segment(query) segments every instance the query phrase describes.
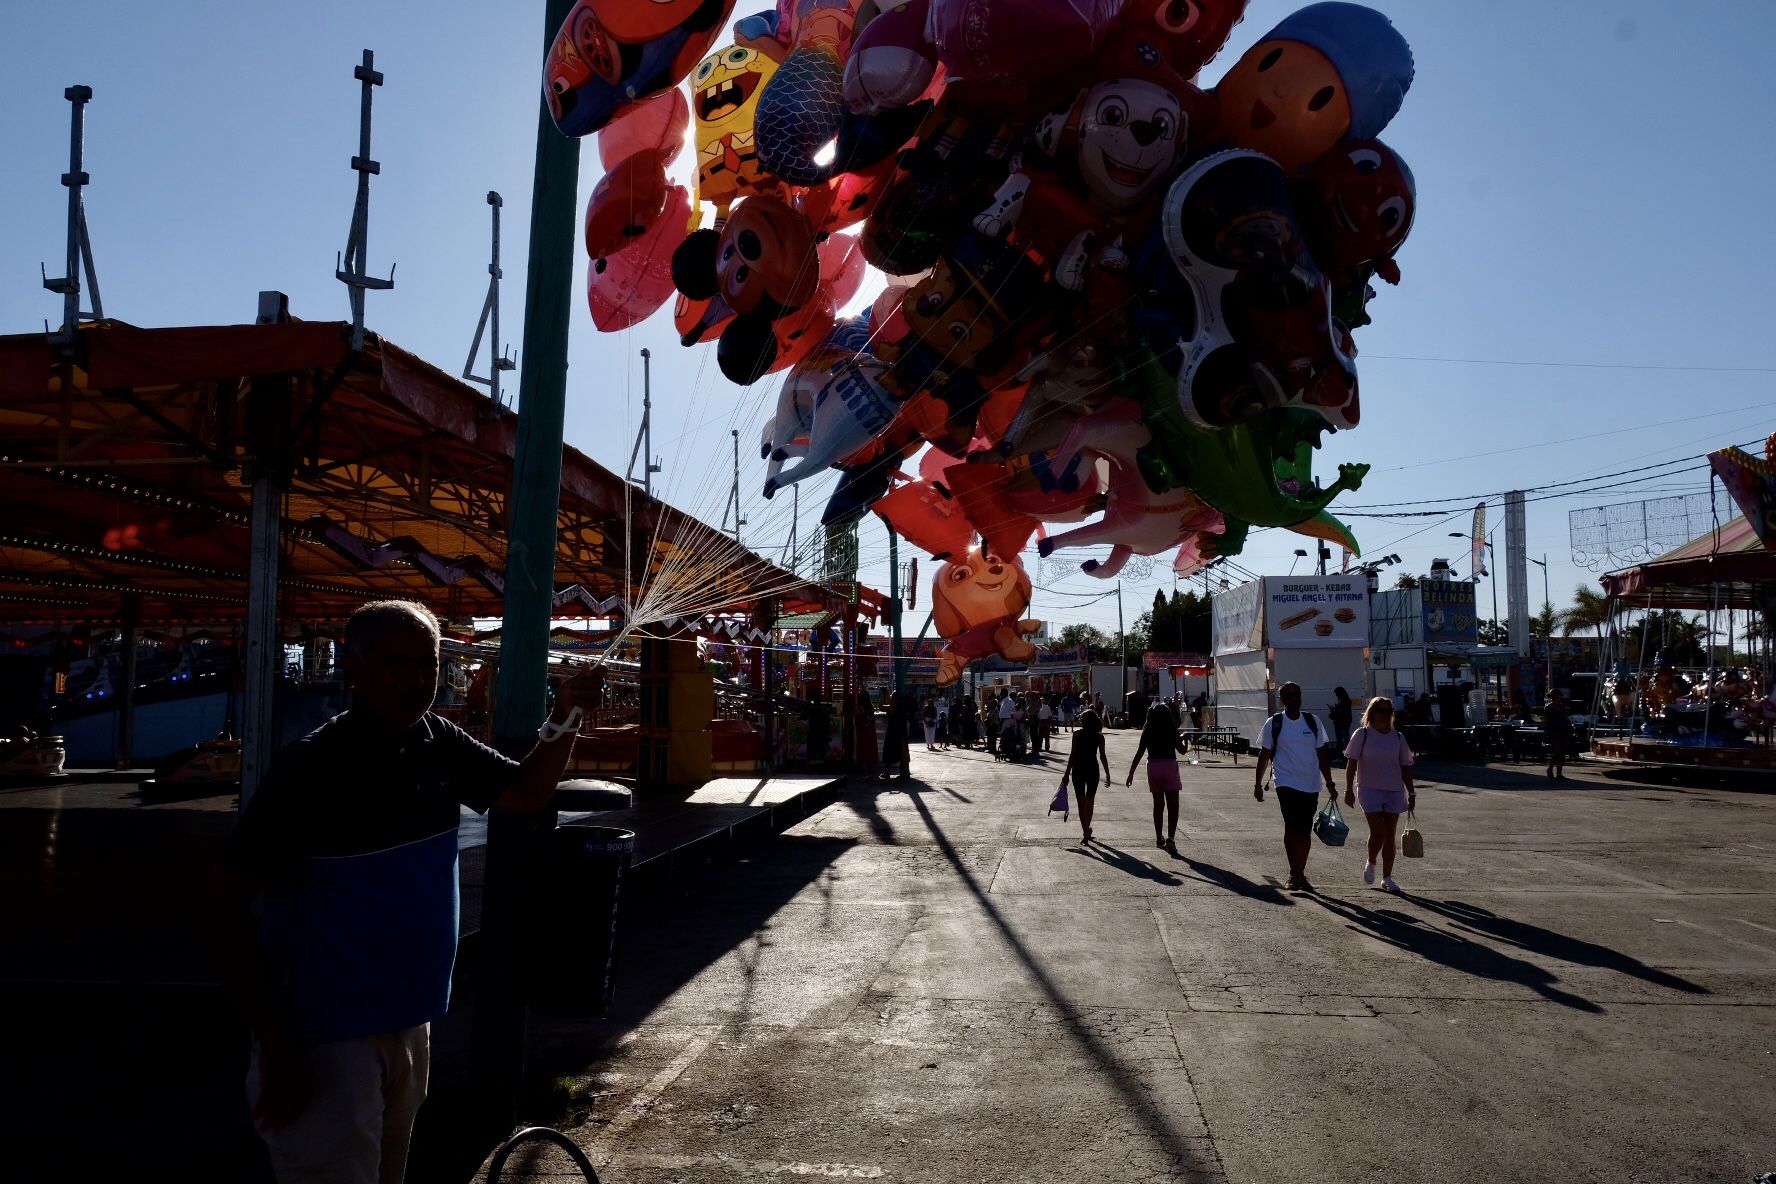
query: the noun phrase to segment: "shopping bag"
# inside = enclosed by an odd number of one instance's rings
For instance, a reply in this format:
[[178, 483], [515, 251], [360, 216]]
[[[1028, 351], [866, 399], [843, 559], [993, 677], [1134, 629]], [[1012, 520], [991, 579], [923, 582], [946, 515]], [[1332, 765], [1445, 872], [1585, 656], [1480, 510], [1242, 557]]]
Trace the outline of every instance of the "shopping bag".
[[1048, 811], [1051, 815], [1054, 810], [1059, 809], [1063, 811], [1063, 821], [1070, 819], [1069, 794], [1068, 795], [1069, 784], [1067, 778], [1063, 777], [1061, 780], [1055, 796], [1051, 802]]
[[1335, 798], [1322, 809], [1316, 817], [1314, 829], [1319, 838], [1329, 846], [1343, 846], [1348, 838], [1350, 828], [1343, 818]]
[[1425, 851], [1423, 834], [1416, 826], [1415, 812], [1408, 811], [1408, 826], [1401, 837], [1401, 852], [1403, 856], [1410, 858], [1423, 858]]

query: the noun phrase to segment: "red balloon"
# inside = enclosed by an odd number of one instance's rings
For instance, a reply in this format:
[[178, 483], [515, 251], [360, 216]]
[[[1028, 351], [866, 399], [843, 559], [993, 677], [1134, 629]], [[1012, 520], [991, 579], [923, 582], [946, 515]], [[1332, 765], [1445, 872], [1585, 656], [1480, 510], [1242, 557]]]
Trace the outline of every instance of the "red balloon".
[[[681, 337], [695, 330], [712, 301], [708, 300], [693, 300], [680, 294], [676, 299], [674, 311], [675, 326]], [[703, 327], [699, 334], [688, 345], [717, 340], [722, 329], [733, 319], [731, 312], [713, 323]]]
[[606, 171], [638, 152], [651, 149], [659, 152], [663, 164], [670, 164], [684, 148], [690, 120], [688, 99], [682, 89], [674, 89], [634, 103], [627, 107], [597, 134], [601, 162]]
[[944, 471], [950, 466], [962, 463], [961, 459], [935, 447], [930, 447], [920, 456], [919, 469], [921, 479], [927, 482], [941, 483]]
[[765, 373], [775, 373], [805, 360], [825, 338], [835, 324], [834, 303], [823, 290], [816, 298], [802, 308], [789, 313], [774, 322], [773, 327], [778, 343], [777, 357]]
[[660, 308], [675, 291], [671, 273], [671, 257], [683, 237], [690, 210], [690, 193], [685, 187], [670, 186], [662, 215], [652, 229], [619, 252], [593, 261], [588, 273], [588, 302], [596, 328], [606, 333], [632, 327]]
[[659, 153], [647, 149], [623, 160], [601, 178], [588, 201], [584, 226], [584, 245], [589, 257], [596, 259], [619, 252], [654, 226], [665, 206], [668, 188], [667, 176]]
[[942, 493], [928, 480], [902, 483], [874, 504], [873, 509], [902, 537], [935, 557], [964, 554], [972, 540], [973, 528], [963, 513], [959, 504]]
[[861, 287], [867, 267], [858, 237], [854, 235], [832, 235], [819, 244], [821, 282], [830, 294], [834, 308], [842, 308], [856, 296]]
[[855, 172], [844, 173], [822, 185], [808, 189], [800, 204], [804, 214], [816, 232], [832, 233], [863, 222], [872, 212], [898, 166], [897, 157], [891, 156], [877, 164]]

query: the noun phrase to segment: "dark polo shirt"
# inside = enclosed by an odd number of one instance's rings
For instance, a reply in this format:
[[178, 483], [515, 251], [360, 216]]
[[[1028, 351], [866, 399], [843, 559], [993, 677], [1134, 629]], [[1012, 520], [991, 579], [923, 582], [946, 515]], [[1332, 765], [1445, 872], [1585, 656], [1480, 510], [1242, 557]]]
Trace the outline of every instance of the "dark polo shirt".
[[279, 754], [223, 851], [222, 862], [265, 884], [259, 935], [301, 1029], [310, 1041], [340, 1040], [409, 1028], [441, 1016], [447, 1008], [458, 927], [457, 829], [461, 804], [483, 813], [513, 782], [519, 765], [431, 712], [406, 731], [393, 731], [369, 714], [353, 710], [335, 717]]

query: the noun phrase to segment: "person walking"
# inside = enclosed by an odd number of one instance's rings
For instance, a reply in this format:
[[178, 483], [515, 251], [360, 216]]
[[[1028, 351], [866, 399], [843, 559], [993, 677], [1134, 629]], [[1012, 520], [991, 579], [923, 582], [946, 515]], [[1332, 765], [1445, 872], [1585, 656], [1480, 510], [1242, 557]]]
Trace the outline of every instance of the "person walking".
[[1199, 692], [1197, 696], [1191, 701], [1190, 712], [1193, 730], [1201, 732], [1203, 728], [1204, 710], [1207, 701], [1206, 692]]
[[1566, 752], [1572, 737], [1570, 710], [1564, 699], [1563, 693], [1556, 687], [1549, 691], [1544, 711], [1544, 731], [1549, 760], [1547, 775], [1551, 778], [1564, 780], [1564, 764]]
[[1071, 733], [1070, 754], [1060, 776], [1063, 783], [1070, 779], [1077, 802], [1083, 842], [1089, 843], [1092, 839], [1091, 823], [1095, 805], [1095, 795], [1100, 784], [1099, 771], [1101, 766], [1105, 783], [1111, 779], [1101, 721], [1095, 712], [1088, 709], [1080, 719], [1078, 728]]
[[1049, 751], [1052, 747], [1052, 736], [1054, 729], [1054, 711], [1047, 696], [1041, 696], [1037, 712], [1038, 730], [1041, 740], [1042, 751]]
[[910, 737], [912, 709], [910, 692], [890, 692], [888, 696], [884, 739], [882, 744], [881, 779], [886, 780], [892, 775], [901, 780], [910, 778]]
[[989, 755], [996, 754], [1001, 722], [1000, 713], [1002, 691], [999, 696], [989, 692], [982, 707], [983, 724], [986, 737], [986, 750]]
[[486, 746], [431, 711], [438, 681], [440, 633], [436, 617], [416, 602], [378, 601], [358, 607], [345, 626], [343, 666], [352, 705], [277, 755], [222, 851], [203, 905], [214, 961], [225, 986], [246, 1015], [252, 1037], [247, 1075], [249, 1108], [278, 1180], [401, 1181], [415, 1116], [427, 1093], [430, 1057], [429, 1024], [447, 1012], [458, 939], [458, 825], [461, 807], [536, 815], [548, 808], [574, 745], [583, 706], [597, 703], [601, 673], [583, 675], [557, 690], [553, 718], [520, 763]]
[[1064, 727], [1070, 731], [1075, 727], [1079, 717], [1079, 702], [1077, 694], [1070, 689], [1061, 701], [1061, 720]]
[[1378, 855], [1381, 863], [1382, 889], [1393, 894], [1400, 891], [1392, 875], [1395, 857], [1395, 838], [1401, 815], [1415, 808], [1416, 796], [1412, 772], [1414, 756], [1403, 734], [1394, 728], [1394, 709], [1390, 698], [1376, 695], [1368, 704], [1361, 724], [1346, 746], [1345, 805], [1360, 804], [1368, 823], [1367, 858], [1362, 872], [1364, 884], [1374, 884]]
[[1349, 694], [1343, 686], [1336, 686], [1334, 690], [1334, 701], [1330, 706], [1329, 715], [1338, 751], [1342, 753], [1351, 738], [1351, 728], [1353, 720], [1354, 706]]
[[948, 701], [940, 698], [937, 703], [937, 713], [936, 726], [939, 751], [945, 751], [949, 749], [951, 741], [951, 719]]
[[1336, 798], [1326, 730], [1316, 716], [1301, 711], [1302, 689], [1294, 682], [1285, 682], [1277, 692], [1283, 709], [1263, 724], [1255, 781], [1255, 800], [1263, 802], [1266, 771], [1274, 765], [1278, 801], [1285, 823], [1284, 846], [1290, 870], [1288, 886], [1291, 891], [1314, 892], [1304, 872], [1312, 844], [1312, 829], [1319, 794], [1311, 788], [1318, 774], [1329, 796]]
[[1020, 700], [1008, 688], [1000, 691], [996, 711], [1000, 732], [1000, 747], [1002, 755], [1007, 742], [1007, 733], [1013, 726], [1015, 717], [1021, 710]]
[[925, 737], [927, 751], [936, 751], [938, 720], [938, 714], [935, 699], [929, 695], [924, 698], [921, 710], [921, 720]]
[[1137, 749], [1124, 784], [1132, 786], [1135, 771], [1144, 754], [1147, 758], [1148, 786], [1153, 799], [1153, 816], [1157, 846], [1176, 855], [1175, 835], [1177, 830], [1181, 784], [1177, 758], [1181, 747], [1176, 717], [1162, 700], [1156, 700], [1149, 706]]

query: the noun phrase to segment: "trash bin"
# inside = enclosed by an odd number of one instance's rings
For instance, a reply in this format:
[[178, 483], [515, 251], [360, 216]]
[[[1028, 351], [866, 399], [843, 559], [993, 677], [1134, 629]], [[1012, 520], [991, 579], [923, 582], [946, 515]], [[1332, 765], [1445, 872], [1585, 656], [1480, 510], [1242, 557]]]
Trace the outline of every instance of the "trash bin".
[[537, 878], [537, 898], [531, 914], [533, 939], [528, 952], [534, 963], [529, 1000], [533, 1008], [548, 1015], [587, 1017], [603, 1015], [613, 998], [615, 936], [622, 883], [631, 864], [635, 832], [619, 827], [569, 823], [549, 833], [545, 860]]

